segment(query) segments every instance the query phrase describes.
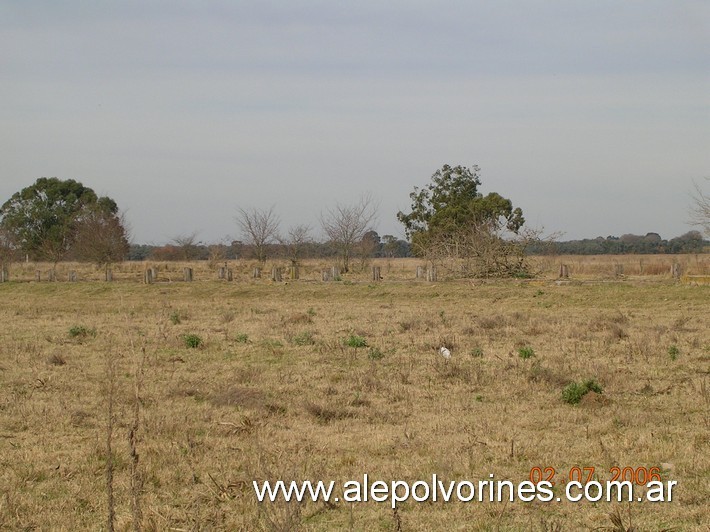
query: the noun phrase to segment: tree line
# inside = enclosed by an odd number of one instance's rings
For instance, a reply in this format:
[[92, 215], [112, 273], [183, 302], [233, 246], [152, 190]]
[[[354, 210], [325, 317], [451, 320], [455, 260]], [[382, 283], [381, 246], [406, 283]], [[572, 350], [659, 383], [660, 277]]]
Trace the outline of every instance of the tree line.
[[[379, 204], [372, 195], [364, 195], [357, 201], [324, 209], [319, 219], [324, 241], [315, 240], [312, 226], [299, 224], [284, 229], [274, 206], [266, 209], [235, 207], [234, 221], [241, 235], [230, 243], [208, 244], [199, 241], [196, 233], [175, 236], [166, 246], [130, 244], [129, 229], [114, 200], [99, 196], [90, 188], [77, 181], [43, 177], [15, 194], [0, 207], [0, 261], [3, 265], [18, 259], [44, 260], [56, 263], [65, 260], [88, 261], [103, 267], [124, 260], [227, 260], [249, 258], [264, 262], [269, 258], [289, 259], [295, 264], [306, 258], [333, 258], [347, 272], [352, 262], [373, 257], [419, 257], [440, 265], [451, 275], [464, 277], [527, 276], [531, 274], [527, 258], [533, 254], [698, 253], [709, 245], [700, 231], [691, 231], [677, 238], [665, 240], [655, 233], [559, 242], [553, 235], [543, 239], [542, 230], [527, 228], [522, 210], [497, 192], [481, 193], [480, 167], [453, 166], [445, 164], [432, 175], [429, 183], [421, 187], [416, 186], [410, 194], [410, 211], [396, 213], [404, 228], [407, 241], [391, 235], [380, 236], [375, 229]], [[691, 209], [692, 222], [710, 235], [708, 199], [697, 185]]]

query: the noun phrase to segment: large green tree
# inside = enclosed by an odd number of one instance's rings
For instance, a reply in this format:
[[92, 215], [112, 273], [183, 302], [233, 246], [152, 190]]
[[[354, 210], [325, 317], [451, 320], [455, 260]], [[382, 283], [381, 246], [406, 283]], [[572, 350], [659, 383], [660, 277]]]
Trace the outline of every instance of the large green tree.
[[423, 188], [415, 187], [411, 195], [411, 212], [405, 213], [400, 211], [397, 215], [411, 241], [415, 254], [429, 258], [466, 259], [466, 268], [472, 269], [471, 273], [498, 274], [516, 273], [521, 264], [519, 260], [510, 262], [511, 255], [519, 255], [510, 238], [518, 234], [525, 222], [521, 208], [514, 208], [510, 200], [495, 192], [484, 195], [478, 190], [481, 185], [480, 167], [451, 166], [446, 164], [432, 175], [431, 182]]
[[55, 177], [49, 178], [41, 177], [34, 184], [16, 193], [0, 207], [0, 226], [11, 238], [17, 250], [35, 259], [49, 260], [56, 263], [67, 256], [75, 244], [84, 224], [96, 222], [98, 216], [108, 220], [120, 220], [116, 202], [108, 197], [99, 197], [92, 189], [73, 179], [61, 180]]

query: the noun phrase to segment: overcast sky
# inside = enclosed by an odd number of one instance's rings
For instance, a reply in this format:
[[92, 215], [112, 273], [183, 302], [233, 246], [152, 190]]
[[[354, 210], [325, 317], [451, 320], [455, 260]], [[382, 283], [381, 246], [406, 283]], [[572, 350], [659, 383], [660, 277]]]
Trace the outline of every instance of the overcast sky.
[[710, 1], [642, 1], [308, 1], [124, 1], [0, 0], [0, 203], [41, 176], [73, 178], [116, 200], [131, 222], [135, 243], [160, 243], [195, 230], [205, 243], [240, 236], [234, 219], [237, 207], [277, 208], [284, 228], [302, 222], [319, 228], [319, 215], [326, 207], [355, 201], [369, 191], [380, 201], [378, 233], [404, 235], [395, 213], [408, 209], [412, 187], [425, 185], [443, 163], [481, 166], [484, 193], [496, 190], [522, 209], [530, 225], [565, 232], [564, 239], [653, 232], [669, 238], [686, 232], [692, 183], [710, 175]]

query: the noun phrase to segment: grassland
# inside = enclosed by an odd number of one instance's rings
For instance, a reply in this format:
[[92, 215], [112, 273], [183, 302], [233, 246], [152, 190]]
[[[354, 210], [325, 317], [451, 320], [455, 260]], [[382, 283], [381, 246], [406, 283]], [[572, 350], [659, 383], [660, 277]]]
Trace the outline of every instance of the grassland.
[[[554, 530], [613, 529], [611, 512], [638, 530], [705, 530], [710, 517], [710, 288], [672, 283], [665, 263], [656, 276], [635, 277], [630, 261], [623, 281], [590, 262], [571, 262], [572, 282], [557, 283], [552, 275], [535, 281], [425, 282], [411, 280], [412, 261], [383, 262], [383, 283], [368, 282], [367, 271], [328, 284], [317, 281], [320, 264], [305, 270], [301, 281], [281, 283], [248, 279], [249, 265], [242, 266], [236, 282], [218, 282], [207, 266], [198, 264], [195, 283], [175, 282], [165, 267], [154, 285], [139, 285], [140, 269], [131, 264], [117, 267], [117, 282], [13, 282], [0, 284], [0, 530], [95, 530], [107, 527], [107, 429], [111, 391], [113, 480], [117, 530], [131, 530], [136, 514], [146, 530]], [[528, 479], [534, 466], [555, 468], [560, 486], [573, 466], [594, 466], [601, 480], [609, 480], [612, 466], [661, 467], [663, 478], [678, 481], [672, 503], [404, 503], [395, 514], [387, 504], [256, 503], [251, 481], [278, 478], [346, 481], [363, 477], [416, 481], [436, 475], [449, 480], [509, 479], [517, 482]], [[590, 394], [574, 407], [561, 400], [566, 384], [594, 377], [605, 389], [602, 395]], [[34, 264], [15, 268], [14, 279], [32, 279]], [[706, 274], [704, 258], [690, 258], [685, 265]], [[348, 347], [349, 336], [364, 337], [367, 347]], [[448, 363], [436, 352], [444, 344], [452, 350]], [[138, 460], [132, 458], [129, 437], [133, 429]], [[188, 335], [199, 337], [199, 347], [188, 347]], [[535, 356], [520, 358], [519, 348], [530, 348]]]

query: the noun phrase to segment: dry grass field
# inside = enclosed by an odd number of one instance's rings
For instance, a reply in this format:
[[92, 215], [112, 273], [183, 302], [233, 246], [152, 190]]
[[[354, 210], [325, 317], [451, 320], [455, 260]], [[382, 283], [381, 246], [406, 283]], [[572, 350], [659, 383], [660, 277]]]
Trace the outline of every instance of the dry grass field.
[[[217, 281], [213, 265], [195, 264], [195, 282], [178, 282], [182, 266], [158, 264], [158, 283], [141, 285], [142, 264], [116, 265], [114, 283], [97, 282], [101, 273], [84, 266], [77, 282], [34, 282], [34, 271], [48, 265], [20, 264], [11, 269], [11, 282], [0, 284], [0, 530], [98, 530], [107, 528], [107, 462], [112, 463], [116, 530], [133, 530], [136, 518], [144, 530], [629, 530], [707, 530], [710, 510], [710, 287], [674, 283], [668, 272], [674, 257], [540, 258], [541, 277], [534, 280], [422, 282], [413, 280], [416, 260], [381, 260], [383, 282], [371, 282], [366, 269], [335, 282], [320, 282], [320, 263], [307, 264], [299, 281], [278, 283], [248, 278], [252, 265], [234, 263], [235, 282]], [[677, 480], [672, 503], [549, 502], [406, 502], [394, 513], [388, 503], [257, 503], [251, 480], [327, 480], [373, 479], [430, 480], [433, 473], [444, 480], [528, 480], [532, 467], [554, 467], [557, 494], [573, 466], [594, 467], [599, 480], [610, 480], [612, 467], [659, 467], [663, 480]], [[594, 378], [603, 388], [603, 394], [588, 393], [577, 406], [564, 403], [561, 392], [568, 384]], [[708, 257], [681, 257], [686, 274], [708, 275]], [[570, 264], [571, 280], [555, 280], [560, 259]], [[366, 347], [347, 346], [350, 337], [364, 339]], [[624, 262], [624, 278], [615, 277], [614, 264]], [[444, 344], [452, 350], [448, 362], [437, 351]], [[74, 265], [59, 265], [59, 280]]]

